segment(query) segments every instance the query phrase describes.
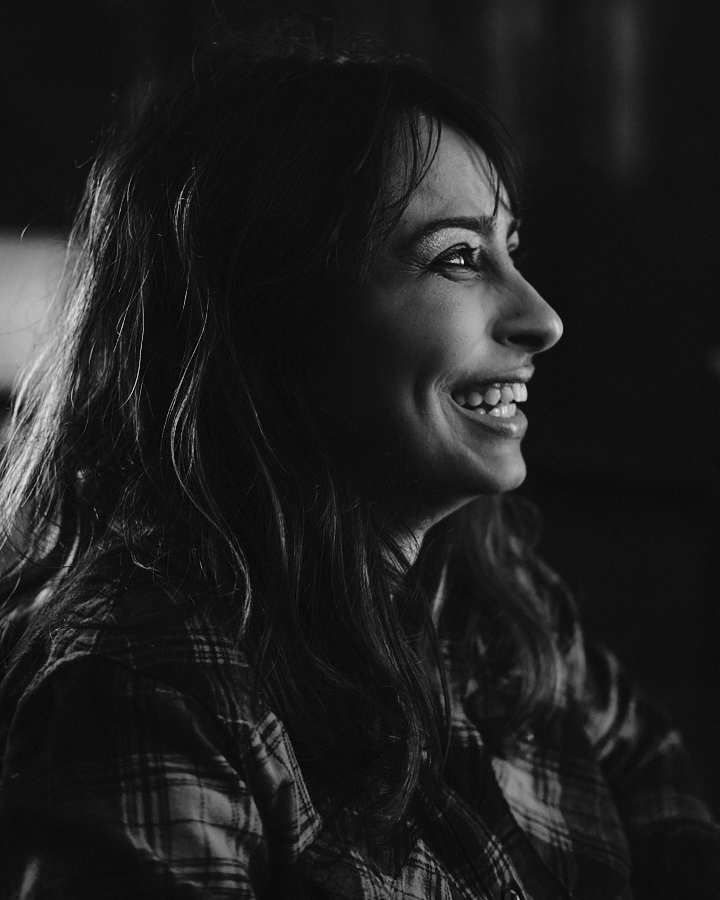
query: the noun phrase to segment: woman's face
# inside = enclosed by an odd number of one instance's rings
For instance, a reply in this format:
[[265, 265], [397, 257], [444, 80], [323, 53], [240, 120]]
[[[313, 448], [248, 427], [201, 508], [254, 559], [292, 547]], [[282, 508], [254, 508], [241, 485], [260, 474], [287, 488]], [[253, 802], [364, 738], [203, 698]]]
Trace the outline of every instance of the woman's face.
[[503, 200], [497, 205], [491, 172], [481, 148], [462, 134], [445, 125], [435, 159], [378, 261], [340, 340], [332, 394], [337, 397], [352, 440], [351, 449], [358, 458], [373, 496], [404, 514], [411, 525], [430, 524], [478, 495], [516, 488], [524, 480], [525, 468], [520, 445], [528, 423], [520, 405], [526, 398], [535, 354], [551, 347], [562, 335], [562, 321], [512, 264], [519, 243], [517, 224]]

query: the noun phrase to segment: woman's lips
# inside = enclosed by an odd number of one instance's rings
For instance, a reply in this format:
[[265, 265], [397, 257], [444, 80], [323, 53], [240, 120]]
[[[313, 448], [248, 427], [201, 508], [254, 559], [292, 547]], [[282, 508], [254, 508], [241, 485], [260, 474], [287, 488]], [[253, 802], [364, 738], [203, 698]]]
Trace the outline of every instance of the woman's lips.
[[503, 437], [518, 439], [523, 437], [527, 428], [527, 418], [517, 405], [527, 399], [528, 393], [526, 384], [522, 382], [496, 382], [492, 383], [480, 383], [452, 392], [451, 399], [465, 417], [476, 422], [488, 430]]

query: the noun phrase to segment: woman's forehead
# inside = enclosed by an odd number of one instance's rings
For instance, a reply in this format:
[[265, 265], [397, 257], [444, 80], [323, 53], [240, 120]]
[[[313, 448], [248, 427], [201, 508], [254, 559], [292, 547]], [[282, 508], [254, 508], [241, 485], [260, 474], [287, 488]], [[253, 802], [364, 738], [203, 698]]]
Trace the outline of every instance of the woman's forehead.
[[[402, 231], [416, 226], [419, 221], [430, 218], [513, 216], [507, 191], [499, 182], [498, 174], [477, 142], [463, 132], [447, 124], [443, 124], [430, 163], [424, 176], [411, 195], [397, 230]], [[426, 125], [424, 139], [429, 141], [434, 139]]]

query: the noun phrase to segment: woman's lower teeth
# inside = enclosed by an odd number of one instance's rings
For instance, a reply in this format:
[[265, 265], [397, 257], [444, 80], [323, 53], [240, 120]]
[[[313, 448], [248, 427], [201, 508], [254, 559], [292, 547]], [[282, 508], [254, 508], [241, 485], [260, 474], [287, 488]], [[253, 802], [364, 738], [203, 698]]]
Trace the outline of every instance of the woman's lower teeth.
[[494, 417], [507, 418], [514, 416], [517, 411], [517, 406], [515, 403], [503, 404], [498, 404], [488, 409], [484, 408], [479, 405], [475, 405], [467, 402], [463, 404], [463, 408], [473, 411], [480, 415], [489, 415]]
[[[504, 418], [508, 418], [516, 415], [517, 407], [515, 403], [506, 404], [498, 405], [490, 409], [487, 413], [487, 415]], [[477, 410], [481, 414], [485, 414], [485, 410], [481, 408]]]
[[515, 403], [503, 404], [499, 404], [488, 409], [486, 409], [481, 406], [476, 406], [466, 402], [462, 407], [482, 415], [489, 415], [494, 417], [507, 418], [514, 416], [517, 411], [517, 406]]

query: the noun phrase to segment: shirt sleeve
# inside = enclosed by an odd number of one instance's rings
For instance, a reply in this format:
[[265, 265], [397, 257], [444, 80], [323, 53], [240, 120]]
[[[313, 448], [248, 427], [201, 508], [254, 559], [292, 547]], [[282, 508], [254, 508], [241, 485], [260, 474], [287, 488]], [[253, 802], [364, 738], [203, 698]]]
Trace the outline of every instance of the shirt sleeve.
[[244, 900], [275, 895], [261, 817], [241, 772], [229, 762], [228, 739], [219, 721], [193, 699], [110, 660], [89, 658], [60, 665], [20, 702], [8, 736], [0, 794], [0, 896], [25, 900], [52, 898], [198, 898], [235, 898]]
[[686, 897], [701, 900], [720, 897], [720, 829], [700, 794], [691, 763], [680, 736], [663, 707], [640, 691], [613, 655], [603, 648], [591, 646], [587, 650], [588, 672], [588, 734], [610, 787], [629, 842], [633, 864], [635, 894], [638, 900]]

